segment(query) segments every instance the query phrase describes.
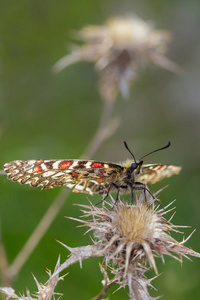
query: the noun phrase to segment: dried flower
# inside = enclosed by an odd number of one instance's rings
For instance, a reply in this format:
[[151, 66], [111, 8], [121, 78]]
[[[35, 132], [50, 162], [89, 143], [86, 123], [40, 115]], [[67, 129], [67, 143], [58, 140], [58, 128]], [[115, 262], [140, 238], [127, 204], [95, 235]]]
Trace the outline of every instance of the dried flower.
[[126, 275], [128, 270], [134, 268], [138, 263], [146, 263], [148, 261], [157, 274], [157, 271], [154, 256], [159, 256], [164, 260], [163, 255], [165, 254], [173, 257], [179, 259], [172, 254], [180, 255], [180, 259], [188, 254], [200, 257], [199, 254], [187, 248], [183, 245], [186, 241], [185, 239], [180, 243], [173, 239], [169, 233], [172, 231], [179, 232], [176, 228], [184, 226], [175, 226], [163, 217], [172, 209], [166, 211], [162, 209], [158, 210], [153, 207], [155, 206], [148, 207], [145, 201], [137, 201], [135, 205], [130, 205], [125, 202], [119, 201], [111, 210], [103, 206], [103, 208], [98, 208], [93, 205], [86, 207], [90, 210], [89, 212], [83, 211], [88, 216], [92, 216], [92, 220], [88, 221], [83, 221], [85, 225], [90, 227], [90, 230], [95, 230], [95, 235], [98, 239], [98, 243], [104, 254], [108, 263], [112, 261], [114, 265], [120, 265]]
[[[158, 273], [155, 261], [155, 257], [161, 257], [164, 262], [164, 255], [168, 255], [182, 262], [182, 257], [189, 255], [200, 257], [200, 254], [184, 246], [184, 243], [189, 239], [192, 234], [185, 240], [178, 242], [169, 234], [172, 232], [180, 232], [177, 227], [187, 227], [185, 226], [176, 226], [164, 218], [165, 214], [169, 213], [172, 209], [165, 210], [156, 208], [154, 204], [150, 206], [144, 201], [137, 200], [134, 205], [129, 205], [128, 203], [120, 201], [115, 205], [108, 208], [104, 205], [101, 209], [90, 203], [89, 206], [80, 205], [83, 209], [83, 216], [87, 220], [78, 219], [74, 219], [80, 222], [85, 226], [89, 227], [87, 232], [94, 231], [95, 240], [93, 249], [88, 251], [81, 249], [79, 254], [78, 248], [73, 249], [66, 246], [71, 252], [71, 260], [74, 255], [80, 262], [85, 258], [97, 256], [103, 256], [106, 266], [110, 265], [111, 271], [115, 276], [112, 282], [118, 282], [120, 287], [129, 286], [129, 290], [132, 295], [130, 299], [153, 299], [149, 296], [147, 287], [151, 285], [152, 279], [147, 279], [144, 273], [148, 270], [147, 263]], [[138, 298], [134, 295], [138, 293], [146, 295], [144, 298]], [[62, 265], [66, 267], [66, 262]], [[65, 268], [61, 267], [60, 271]]]
[[81, 46], [76, 46], [72, 49], [71, 53], [59, 60], [54, 67], [54, 71], [58, 72], [73, 63], [80, 61], [90, 61], [95, 63], [96, 69], [100, 76], [100, 91], [104, 99], [112, 101], [116, 98], [119, 88], [124, 97], [127, 97], [129, 93], [129, 83], [137, 77], [138, 67], [149, 62], [173, 72], [178, 73], [182, 73], [182, 69], [174, 63], [165, 57], [167, 45], [171, 39], [171, 35], [168, 31], [156, 30], [151, 25], [136, 17], [116, 17], [108, 20], [104, 26], [87, 26], [82, 28], [78, 33], [76, 37], [85, 43]]

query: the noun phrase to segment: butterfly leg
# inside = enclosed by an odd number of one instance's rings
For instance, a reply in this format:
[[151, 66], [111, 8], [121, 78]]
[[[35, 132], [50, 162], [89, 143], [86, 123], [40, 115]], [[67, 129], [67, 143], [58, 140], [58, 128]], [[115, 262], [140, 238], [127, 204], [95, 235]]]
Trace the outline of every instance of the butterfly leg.
[[103, 199], [103, 202], [109, 195], [110, 191], [113, 184], [111, 184], [108, 189], [106, 195]]
[[112, 208], [112, 210], [117, 202], [118, 202], [119, 198], [120, 190], [120, 186], [116, 185], [117, 184], [112, 183], [109, 187], [107, 191], [106, 195], [103, 199], [103, 200], [96, 204], [97, 205], [105, 201], [105, 200], [109, 195], [111, 189], [113, 186], [116, 190], [117, 188], [117, 196], [114, 204]]
[[119, 199], [120, 191], [120, 186], [116, 185], [117, 184], [112, 184], [117, 190], [117, 196], [114, 204], [111, 209], [112, 210], [113, 210], [115, 206]]
[[133, 189], [133, 184], [131, 183], [129, 184], [131, 191], [131, 204], [133, 204], [134, 192], [133, 191], [134, 187]]
[[115, 184], [115, 186], [117, 189], [117, 195], [116, 199], [115, 204], [117, 203], [119, 199], [120, 187], [121, 186], [116, 186]]
[[111, 189], [113, 186], [116, 190], [117, 188], [117, 193], [116, 202], [119, 200], [120, 186], [116, 185], [117, 184], [112, 183], [109, 187], [107, 191], [106, 195], [103, 200], [104, 201], [109, 195]]
[[108, 189], [104, 198], [102, 199], [104, 200], [102, 200], [96, 204], [96, 206], [104, 202], [105, 200], [109, 195], [111, 188], [113, 184], [111, 184], [108, 188]]
[[147, 192], [150, 194], [154, 201], [156, 201], [164, 210], [164, 208], [161, 203], [157, 200], [151, 192], [146, 186], [144, 183], [139, 182], [135, 182], [136, 185], [140, 185], [137, 187], [138, 186], [134, 187], [134, 188], [138, 190], [143, 190], [144, 192], [145, 201], [147, 202], [146, 193]]

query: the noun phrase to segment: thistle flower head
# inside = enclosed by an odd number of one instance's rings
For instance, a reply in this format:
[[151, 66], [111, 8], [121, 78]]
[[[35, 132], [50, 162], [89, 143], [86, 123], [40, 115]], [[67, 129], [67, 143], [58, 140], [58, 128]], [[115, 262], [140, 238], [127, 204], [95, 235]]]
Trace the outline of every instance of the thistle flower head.
[[106, 208], [105, 204], [101, 209], [91, 204], [84, 212], [84, 216], [88, 217], [92, 216], [91, 220], [86, 220], [82, 221], [85, 225], [89, 227], [89, 231], [93, 229], [97, 241], [95, 242], [102, 254], [105, 258], [106, 262], [118, 267], [123, 274], [123, 278], [128, 273], [133, 273], [140, 269], [146, 269], [146, 263], [149, 262], [150, 266], [158, 273], [154, 257], [159, 256], [163, 259], [164, 254], [174, 257], [176, 259], [181, 260], [182, 256], [191, 255], [200, 257], [200, 254], [199, 254], [183, 245], [185, 241], [180, 243], [171, 237], [170, 233], [174, 231], [179, 232], [176, 226], [164, 218], [164, 215], [169, 212], [162, 209], [158, 210], [152, 205], [150, 208], [145, 201], [136, 201], [135, 205], [130, 205], [125, 202], [120, 201], [111, 209]]
[[127, 97], [129, 93], [129, 83], [137, 77], [138, 69], [142, 65], [149, 63], [149, 62], [173, 72], [177, 73], [181, 73], [181, 68], [164, 56], [167, 50], [167, 45], [171, 39], [171, 35], [169, 32], [160, 30], [154, 30], [153, 26], [136, 17], [117, 17], [115, 18], [111, 18], [102, 26], [87, 26], [82, 28], [76, 35], [78, 39], [82, 40], [84, 44], [81, 46], [75, 46], [72, 50], [70, 54], [64, 57], [57, 62], [54, 67], [54, 71], [60, 71], [71, 64], [80, 61], [91, 61], [95, 63], [96, 69], [100, 76], [100, 91], [104, 99], [112, 101], [116, 98], [119, 88], [124, 97]]

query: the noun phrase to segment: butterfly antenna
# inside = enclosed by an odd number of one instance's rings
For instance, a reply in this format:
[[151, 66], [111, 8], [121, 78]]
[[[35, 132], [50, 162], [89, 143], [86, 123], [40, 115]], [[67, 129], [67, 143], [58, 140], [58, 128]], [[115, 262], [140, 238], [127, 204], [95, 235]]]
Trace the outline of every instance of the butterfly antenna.
[[124, 143], [126, 149], [127, 149], [132, 156], [136, 164], [136, 160], [135, 157], [129, 148], [125, 140]]
[[[171, 144], [170, 140], [169, 142], [168, 140], [168, 144], [165, 146], [150, 152], [147, 154], [141, 157], [140, 160], [141, 162], [141, 158], [142, 159], [147, 156], [158, 151], [168, 148]], [[130, 152], [130, 151], [128, 148], [129, 152]]]

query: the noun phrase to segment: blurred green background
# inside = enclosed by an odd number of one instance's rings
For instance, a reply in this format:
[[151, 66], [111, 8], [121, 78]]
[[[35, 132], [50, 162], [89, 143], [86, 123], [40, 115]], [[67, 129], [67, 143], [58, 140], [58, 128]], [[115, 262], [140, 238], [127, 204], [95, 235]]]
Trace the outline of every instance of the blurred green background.
[[[200, 252], [200, 196], [200, 98], [200, 33], [200, 4], [198, 0], [128, 1], [103, 0], [99, 1], [30, 0], [12, 1], [1, 1], [0, 16], [0, 145], [1, 169], [5, 162], [17, 159], [49, 158], [78, 158], [83, 152], [97, 129], [102, 109], [102, 101], [96, 89], [97, 78], [92, 65], [85, 63], [72, 65], [58, 75], [53, 75], [50, 70], [54, 63], [66, 54], [71, 42], [72, 30], [80, 28], [88, 24], [102, 24], [109, 16], [134, 13], [145, 20], [151, 20], [158, 29], [165, 29], [173, 32], [174, 38], [167, 56], [185, 69], [186, 73], [183, 77], [179, 77], [165, 70], [154, 67], [149, 67], [143, 70], [131, 90], [130, 100], [125, 101], [119, 96], [115, 106], [114, 115], [121, 117], [121, 125], [114, 135], [102, 145], [94, 159], [116, 162], [124, 160], [130, 156], [122, 144], [125, 139], [128, 143], [130, 148], [137, 158], [156, 148], [165, 145], [169, 139], [173, 145], [167, 150], [159, 152], [145, 159], [145, 163], [167, 163], [184, 166], [181, 174], [161, 182], [151, 188], [153, 192], [169, 183], [169, 187], [161, 193], [161, 200], [165, 205], [176, 198], [176, 214], [172, 222], [178, 225], [191, 225], [192, 228], [184, 229], [185, 237], [196, 227], [196, 232], [185, 245]], [[60, 190], [59, 188], [43, 191], [14, 183], [1, 176], [0, 181], [1, 198], [0, 203], [1, 232], [9, 263], [12, 262]], [[71, 194], [63, 208], [17, 277], [13, 285], [17, 292], [30, 289], [33, 293], [36, 289], [31, 273], [35, 275], [39, 282], [47, 281], [46, 268], [53, 269], [60, 253], [62, 262], [67, 258], [68, 252], [55, 239], [59, 240], [70, 246], [86, 245], [90, 241], [89, 236], [83, 236], [84, 229], [76, 229], [76, 222], [63, 218], [66, 216], [79, 217], [79, 209], [72, 203], [87, 203], [86, 196], [79, 194]], [[159, 272], [164, 273], [152, 282], [159, 292], [151, 291], [152, 296], [164, 295], [162, 299], [194, 299], [200, 299], [200, 262], [198, 258], [193, 258], [193, 262], [184, 259], [182, 267], [180, 263], [170, 258], [166, 258], [166, 265], [162, 264], [161, 259], [156, 260]], [[69, 275], [57, 287], [56, 291], [64, 294], [63, 299], [90, 299], [100, 292], [102, 276], [96, 259], [83, 262], [83, 270], [77, 264], [69, 269]], [[127, 291], [122, 290], [111, 296], [111, 299], [128, 299]], [[88, 197], [97, 202], [99, 197]], [[176, 236], [180, 242], [183, 236]], [[153, 272], [146, 275], [153, 277]]]

